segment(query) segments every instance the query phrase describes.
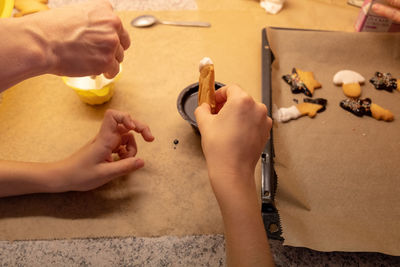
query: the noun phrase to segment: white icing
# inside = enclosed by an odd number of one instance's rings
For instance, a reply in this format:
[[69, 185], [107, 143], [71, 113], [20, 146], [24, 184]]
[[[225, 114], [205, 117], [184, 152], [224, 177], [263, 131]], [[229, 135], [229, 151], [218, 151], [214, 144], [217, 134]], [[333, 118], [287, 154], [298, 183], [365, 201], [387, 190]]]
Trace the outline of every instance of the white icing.
[[296, 119], [302, 115], [295, 105], [285, 108], [281, 108], [273, 112], [273, 119], [278, 122], [284, 122], [288, 121], [292, 119]]
[[102, 73], [101, 75], [95, 76], [94, 80], [92, 76], [78, 77], [68, 77], [66, 80], [66, 84], [72, 87], [78, 88], [82, 90], [87, 90], [100, 89], [104, 87], [114, 81], [114, 79], [107, 79]]
[[199, 66], [199, 70], [200, 72], [202, 68], [207, 65], [212, 65], [213, 63], [211, 59], [207, 57], [205, 57], [200, 61]]
[[284, 0], [261, 0], [260, 2], [260, 6], [266, 10], [267, 12], [272, 14], [276, 14], [282, 9], [284, 2]]
[[343, 84], [359, 83], [363, 83], [365, 80], [365, 78], [360, 74], [354, 71], [348, 70], [341, 70], [334, 75], [333, 80], [334, 84], [340, 85]]

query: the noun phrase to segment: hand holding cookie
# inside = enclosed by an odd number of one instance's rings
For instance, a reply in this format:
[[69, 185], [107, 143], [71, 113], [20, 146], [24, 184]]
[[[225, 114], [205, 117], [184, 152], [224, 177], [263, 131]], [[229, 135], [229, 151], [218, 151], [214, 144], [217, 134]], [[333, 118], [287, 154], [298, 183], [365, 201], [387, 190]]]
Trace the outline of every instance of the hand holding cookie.
[[224, 173], [224, 172], [242, 174], [241, 178], [247, 176], [244, 174], [252, 173], [263, 149], [269, 137], [272, 121], [267, 115], [267, 109], [265, 105], [256, 101], [238, 86], [234, 85], [229, 85], [221, 88], [216, 91], [216, 97], [217, 105], [222, 107], [217, 114], [212, 114], [209, 105], [204, 103], [195, 110], [196, 119], [201, 135], [202, 148], [206, 158], [209, 171], [211, 174], [215, 172]]

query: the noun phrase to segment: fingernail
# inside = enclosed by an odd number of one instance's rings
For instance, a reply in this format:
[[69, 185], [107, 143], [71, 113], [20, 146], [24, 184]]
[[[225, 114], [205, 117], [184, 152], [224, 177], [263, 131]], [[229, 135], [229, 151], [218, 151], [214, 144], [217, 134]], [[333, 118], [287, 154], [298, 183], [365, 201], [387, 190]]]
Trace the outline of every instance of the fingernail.
[[140, 168], [144, 166], [144, 161], [141, 159], [137, 159], [134, 163], [135, 168]]
[[372, 10], [375, 11], [379, 11], [381, 7], [379, 4], [373, 4], [372, 6]]

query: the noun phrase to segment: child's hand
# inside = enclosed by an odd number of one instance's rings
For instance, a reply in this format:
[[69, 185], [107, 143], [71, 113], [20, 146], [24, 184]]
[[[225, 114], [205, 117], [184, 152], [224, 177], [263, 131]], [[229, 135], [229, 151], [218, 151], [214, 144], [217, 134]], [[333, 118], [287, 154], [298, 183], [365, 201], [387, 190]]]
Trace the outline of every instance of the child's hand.
[[[107, 110], [104, 117], [103, 123], [98, 134], [93, 140], [67, 159], [61, 162], [64, 166], [65, 173], [60, 180], [58, 186], [61, 190], [56, 191], [85, 191], [93, 189], [105, 184], [115, 178], [136, 170], [144, 166], [144, 160], [136, 158], [137, 148], [134, 136], [131, 130], [141, 134], [145, 141], [150, 142], [154, 140], [149, 127], [145, 124], [131, 118], [129, 114], [114, 110]], [[118, 154], [120, 160], [113, 160], [112, 153]]]
[[216, 91], [216, 109], [218, 114], [212, 115], [208, 104], [203, 104], [196, 109], [195, 113], [202, 139], [202, 148], [207, 161], [208, 168], [211, 179], [217, 177], [227, 177], [231, 175], [242, 177], [252, 176], [257, 162], [260, 158], [261, 153], [269, 137], [272, 124], [272, 120], [267, 116], [267, 109], [265, 105], [257, 102], [239, 87], [235, 85], [228, 85]]
[[269, 137], [273, 121], [267, 115], [267, 109], [265, 105], [257, 102], [239, 87], [231, 84], [216, 91], [216, 108], [217, 114], [211, 114], [211, 107], [205, 102], [194, 111], [201, 135], [202, 148], [206, 159], [211, 184], [220, 208], [223, 219], [227, 253], [227, 266], [274, 266], [260, 212], [260, 208], [258, 203], [259, 195], [256, 190], [254, 172], [256, 164]]

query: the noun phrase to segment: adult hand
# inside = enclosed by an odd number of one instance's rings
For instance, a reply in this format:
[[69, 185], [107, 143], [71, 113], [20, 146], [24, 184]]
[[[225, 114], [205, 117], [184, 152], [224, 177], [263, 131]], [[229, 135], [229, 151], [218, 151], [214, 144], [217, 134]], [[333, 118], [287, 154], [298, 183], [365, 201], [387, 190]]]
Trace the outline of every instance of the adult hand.
[[120, 19], [113, 11], [111, 4], [106, 0], [92, 0], [84, 3], [67, 6], [60, 8], [34, 14], [21, 18], [32, 25], [31, 29], [36, 37], [40, 39], [44, 50], [47, 51], [46, 57], [48, 61], [48, 73], [69, 76], [85, 76], [104, 73], [107, 78], [113, 78], [119, 71], [119, 65], [123, 60], [124, 56], [124, 52], [130, 45], [130, 40], [129, 35], [124, 28]]
[[397, 23], [400, 23], [400, 0], [386, 0], [387, 5], [378, 3], [373, 4], [372, 9], [375, 13], [379, 15], [387, 18]]
[[206, 158], [211, 180], [215, 176], [221, 177], [225, 174], [246, 177], [252, 176], [257, 162], [270, 135], [270, 131], [272, 124], [272, 120], [267, 115], [267, 109], [265, 105], [257, 102], [239, 87], [235, 85], [231, 85], [220, 88], [216, 93], [217, 115], [211, 114], [210, 107], [206, 102], [196, 109], [195, 114], [202, 138], [202, 147]]
[[[60, 162], [65, 174], [59, 182], [61, 190], [56, 191], [85, 191], [93, 189], [107, 183], [113, 179], [129, 173], [138, 169], [144, 166], [144, 160], [135, 157], [137, 153], [137, 147], [134, 136], [130, 131], [132, 130], [141, 134], [145, 141], [150, 142], [154, 140], [152, 133], [147, 125], [131, 118], [129, 114], [113, 110], [107, 110], [102, 125], [98, 134], [91, 142], [67, 159]], [[118, 154], [120, 160], [113, 160], [112, 153]]]

